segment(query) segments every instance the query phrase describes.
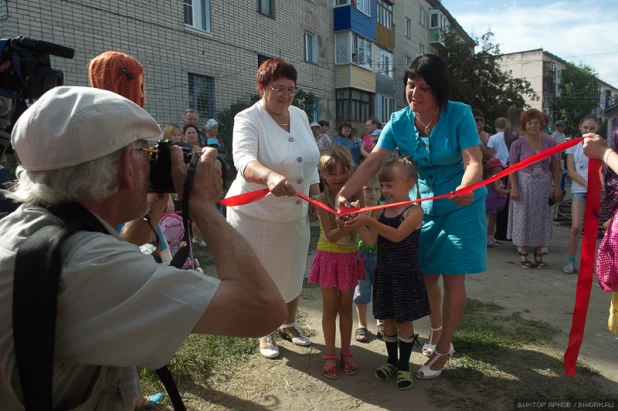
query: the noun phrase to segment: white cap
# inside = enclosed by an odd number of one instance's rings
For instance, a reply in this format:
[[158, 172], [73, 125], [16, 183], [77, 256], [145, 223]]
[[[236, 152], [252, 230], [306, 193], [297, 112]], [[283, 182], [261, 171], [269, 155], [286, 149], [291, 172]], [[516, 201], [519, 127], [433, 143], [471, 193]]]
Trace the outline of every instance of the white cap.
[[11, 142], [21, 164], [27, 171], [46, 171], [60, 169], [85, 163], [105, 156], [123, 148], [138, 140], [158, 140], [161, 134], [158, 124], [146, 111], [131, 101], [113, 92], [89, 87], [65, 87], [53, 87], [20, 116], [12, 131]]
[[310, 128], [317, 127], [321, 127], [317, 122], [313, 122], [310, 124]]
[[213, 127], [219, 123], [214, 119], [212, 118], [208, 120], [204, 127], [206, 131], [210, 130]]

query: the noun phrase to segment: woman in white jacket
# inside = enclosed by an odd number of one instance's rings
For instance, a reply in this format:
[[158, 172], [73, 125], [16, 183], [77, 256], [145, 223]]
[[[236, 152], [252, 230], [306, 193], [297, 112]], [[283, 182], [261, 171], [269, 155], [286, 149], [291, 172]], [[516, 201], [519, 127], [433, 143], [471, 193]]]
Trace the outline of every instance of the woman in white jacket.
[[[297, 91], [296, 86], [297, 72], [293, 65], [285, 60], [274, 58], [262, 63], [257, 74], [257, 87], [262, 99], [249, 108], [236, 115], [233, 132], [233, 157], [238, 173], [228, 193], [228, 197], [267, 187], [271, 191], [263, 200], [246, 205], [228, 208], [227, 221], [245, 237], [274, 281], [287, 304], [288, 316], [286, 323], [279, 328], [279, 336], [302, 346], [310, 345], [311, 341], [300, 331], [295, 319], [305, 268], [310, 236], [309, 221], [317, 218], [314, 207], [296, 196], [297, 192], [314, 196], [319, 195], [319, 179], [317, 171], [319, 153], [305, 113], [291, 104]], [[266, 358], [276, 358], [279, 354], [278, 347], [269, 335], [260, 339], [260, 351]]]

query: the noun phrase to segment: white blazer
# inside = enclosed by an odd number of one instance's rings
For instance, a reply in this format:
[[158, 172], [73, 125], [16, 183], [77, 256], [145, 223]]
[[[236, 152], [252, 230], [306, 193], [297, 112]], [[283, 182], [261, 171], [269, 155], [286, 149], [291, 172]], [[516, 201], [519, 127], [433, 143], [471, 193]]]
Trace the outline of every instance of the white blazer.
[[[309, 195], [310, 185], [319, 183], [317, 168], [320, 155], [305, 112], [294, 106], [289, 106], [290, 122], [290, 132], [285, 131], [277, 124], [266, 110], [261, 99], [251, 107], [237, 114], [234, 119], [233, 138], [233, 160], [238, 173], [226, 196], [228, 197], [268, 187], [266, 185], [247, 182], [244, 177], [244, 171], [247, 164], [252, 161], [257, 161], [264, 166], [287, 178], [298, 192]], [[270, 194], [264, 199], [250, 204], [233, 207], [237, 212], [246, 214], [254, 218], [277, 222], [288, 222], [307, 217], [308, 203], [296, 197], [277, 197]]]

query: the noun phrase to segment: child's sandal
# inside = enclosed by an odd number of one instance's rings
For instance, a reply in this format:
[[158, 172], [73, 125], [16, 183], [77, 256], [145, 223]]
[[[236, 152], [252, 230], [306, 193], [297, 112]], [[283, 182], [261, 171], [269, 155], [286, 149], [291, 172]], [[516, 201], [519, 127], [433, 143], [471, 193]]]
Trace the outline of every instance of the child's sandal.
[[528, 253], [519, 253], [520, 259], [520, 263], [521, 267], [525, 269], [529, 269], [532, 268], [532, 264], [528, 259]]
[[325, 361], [322, 367], [322, 370], [323, 374], [326, 378], [333, 379], [338, 379], [338, 373], [337, 366], [329, 365], [325, 362], [331, 360], [337, 361], [337, 357], [334, 355], [323, 355], [322, 358]]
[[[349, 352], [343, 352], [339, 355], [341, 355], [341, 359], [344, 370], [345, 375], [353, 375], [357, 373], [358, 371], [358, 366], [352, 358], [352, 354]], [[350, 359], [346, 362], [344, 361], [344, 357]]]
[[395, 372], [397, 370], [396, 366], [389, 363], [383, 363], [383, 364], [379, 366], [377, 370], [374, 373], [375, 378], [382, 381], [386, 380], [392, 376]]
[[397, 371], [397, 379], [396, 388], [400, 390], [405, 390], [410, 389], [413, 387], [414, 383], [412, 375], [410, 371]]
[[543, 254], [534, 253], [534, 257], [537, 269], [542, 269], [546, 268], [546, 264], [543, 261]]

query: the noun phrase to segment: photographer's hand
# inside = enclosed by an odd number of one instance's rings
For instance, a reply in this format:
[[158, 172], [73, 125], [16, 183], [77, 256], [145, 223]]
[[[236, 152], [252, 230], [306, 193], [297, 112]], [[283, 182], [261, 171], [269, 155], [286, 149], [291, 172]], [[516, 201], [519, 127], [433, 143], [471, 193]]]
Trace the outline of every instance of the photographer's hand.
[[[217, 152], [214, 148], [202, 148], [202, 154], [196, 166], [196, 170], [190, 196], [190, 202], [197, 201], [205, 202], [214, 205], [219, 200], [222, 191], [221, 164], [217, 159]], [[183, 187], [187, 174], [188, 164], [184, 163], [183, 153], [179, 146], [171, 147], [172, 177], [176, 191], [181, 200], [183, 197]]]

